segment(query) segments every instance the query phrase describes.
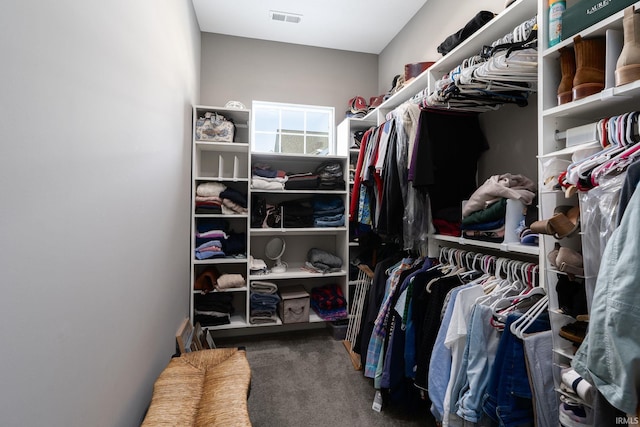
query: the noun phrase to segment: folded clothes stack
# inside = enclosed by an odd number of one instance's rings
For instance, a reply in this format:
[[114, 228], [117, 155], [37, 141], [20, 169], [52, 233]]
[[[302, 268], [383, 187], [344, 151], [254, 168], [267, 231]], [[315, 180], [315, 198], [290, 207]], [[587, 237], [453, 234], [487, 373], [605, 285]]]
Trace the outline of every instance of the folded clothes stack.
[[317, 190], [320, 186], [320, 177], [316, 174], [309, 172], [304, 173], [292, 173], [287, 175], [287, 180], [284, 185], [285, 190]]
[[343, 199], [339, 196], [323, 195], [321, 196], [317, 196], [312, 200], [313, 212], [313, 225], [316, 227], [340, 227], [345, 225], [345, 209]]
[[205, 259], [233, 256], [246, 257], [246, 233], [229, 230], [229, 225], [228, 221], [221, 219], [198, 219], [196, 226], [195, 241], [195, 258], [200, 260]]
[[344, 174], [341, 162], [329, 161], [323, 163], [317, 167], [315, 172], [319, 179], [319, 188], [326, 190], [344, 190], [345, 188]]
[[281, 297], [277, 294], [278, 288], [275, 283], [264, 281], [252, 281], [250, 287], [250, 311], [249, 324], [268, 324], [277, 322], [277, 309]]
[[507, 202], [507, 198], [499, 198], [485, 208], [471, 213], [470, 215], [462, 219], [461, 224], [461, 229], [464, 237], [496, 242], [500, 242], [504, 239], [505, 227], [505, 218]]
[[199, 294], [194, 295], [194, 323], [198, 322], [203, 326], [216, 326], [230, 323], [231, 316], [234, 312], [234, 308], [232, 304], [233, 296], [231, 293], [219, 292], [211, 292], [213, 293]]
[[196, 188], [195, 207], [195, 213], [212, 214], [247, 214], [247, 201], [246, 194], [232, 188], [227, 187], [225, 184], [217, 182], [200, 183]]
[[215, 258], [222, 258], [226, 256], [226, 255], [222, 247], [222, 241], [215, 239], [209, 240], [195, 248], [195, 258], [199, 260]]
[[347, 310], [347, 305], [341, 288], [336, 284], [330, 284], [314, 288], [311, 290], [310, 299], [310, 305], [313, 309], [323, 320], [330, 321], [345, 319], [348, 315]]
[[271, 190], [283, 190], [286, 182], [288, 178], [285, 171], [273, 169], [271, 165], [264, 163], [255, 163], [252, 168], [252, 177], [251, 186], [256, 189]]
[[[462, 236], [467, 238], [495, 242], [503, 242], [505, 235], [505, 223], [507, 199], [519, 200], [526, 206], [531, 205], [535, 197], [535, 183], [525, 176], [506, 173], [501, 175], [495, 175], [486, 180], [471, 196], [463, 208], [461, 226]], [[525, 224], [517, 224], [514, 229], [507, 231], [522, 233]]]
[[284, 201], [279, 205], [282, 209], [282, 216], [283, 226], [286, 228], [297, 228], [312, 227], [314, 224], [314, 211], [310, 199], [297, 199], [299, 200]]

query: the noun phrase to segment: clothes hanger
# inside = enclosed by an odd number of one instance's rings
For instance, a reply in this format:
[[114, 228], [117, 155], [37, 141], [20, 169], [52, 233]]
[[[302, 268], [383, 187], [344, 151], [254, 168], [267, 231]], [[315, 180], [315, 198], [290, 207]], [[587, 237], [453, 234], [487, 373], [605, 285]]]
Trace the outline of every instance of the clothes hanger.
[[[528, 290], [526, 293], [500, 299], [498, 302], [492, 305], [493, 311], [493, 315], [490, 323], [497, 328], [501, 324], [503, 328], [508, 315], [518, 310], [525, 303], [530, 303], [531, 298], [539, 296], [542, 297], [546, 296], [545, 290], [539, 287]], [[504, 303], [508, 303], [508, 306], [501, 307]]]
[[621, 171], [634, 161], [640, 150], [640, 130], [638, 126], [638, 118], [639, 112], [632, 112], [627, 114], [622, 129], [620, 129], [623, 144], [626, 148], [608, 161], [597, 167], [591, 172], [591, 181], [594, 186], [598, 185], [600, 178], [614, 171]]
[[513, 335], [521, 339], [523, 339], [526, 330], [547, 310], [549, 303], [549, 296], [546, 294], [519, 318], [510, 325], [510, 330]]

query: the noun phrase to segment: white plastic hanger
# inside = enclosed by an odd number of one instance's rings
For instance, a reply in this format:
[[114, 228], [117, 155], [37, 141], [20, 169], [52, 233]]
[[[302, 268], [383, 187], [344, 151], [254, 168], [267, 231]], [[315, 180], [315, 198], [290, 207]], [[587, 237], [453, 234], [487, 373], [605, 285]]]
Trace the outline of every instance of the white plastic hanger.
[[521, 339], [523, 338], [526, 331], [540, 315], [547, 310], [549, 302], [549, 298], [546, 294], [519, 318], [510, 325], [510, 330], [513, 335]]

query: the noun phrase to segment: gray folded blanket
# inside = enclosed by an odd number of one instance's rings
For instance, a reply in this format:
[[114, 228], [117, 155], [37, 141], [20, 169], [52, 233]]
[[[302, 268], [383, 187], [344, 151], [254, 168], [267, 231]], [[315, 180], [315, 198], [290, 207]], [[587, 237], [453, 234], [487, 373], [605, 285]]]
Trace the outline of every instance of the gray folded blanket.
[[340, 271], [343, 263], [341, 258], [333, 254], [318, 248], [311, 248], [308, 252], [307, 257], [307, 261], [315, 268], [323, 272], [327, 272]]

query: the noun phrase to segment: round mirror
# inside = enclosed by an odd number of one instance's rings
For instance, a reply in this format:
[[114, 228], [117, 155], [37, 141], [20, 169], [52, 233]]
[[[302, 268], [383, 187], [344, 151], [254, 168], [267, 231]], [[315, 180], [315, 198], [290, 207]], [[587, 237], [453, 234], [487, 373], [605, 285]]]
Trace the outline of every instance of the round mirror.
[[281, 261], [281, 258], [284, 253], [286, 246], [285, 242], [282, 238], [276, 237], [268, 241], [265, 247], [265, 256], [270, 259], [275, 261], [275, 265], [271, 269], [272, 273], [281, 273], [286, 272], [286, 264]]

